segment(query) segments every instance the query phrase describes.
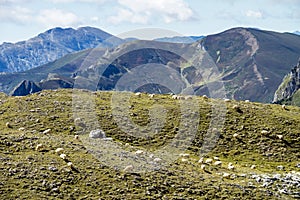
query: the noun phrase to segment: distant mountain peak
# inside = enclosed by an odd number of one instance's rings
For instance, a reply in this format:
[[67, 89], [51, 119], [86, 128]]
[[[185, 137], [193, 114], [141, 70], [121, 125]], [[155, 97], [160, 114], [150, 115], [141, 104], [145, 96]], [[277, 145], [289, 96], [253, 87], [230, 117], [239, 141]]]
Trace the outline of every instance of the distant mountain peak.
[[97, 28], [89, 27], [81, 27], [77, 29], [56, 27], [44, 32], [26, 41], [22, 41], [14, 44], [10, 43], [3, 43], [0, 47], [0, 72], [17, 72], [27, 70], [53, 61], [60, 58], [65, 55], [74, 52], [97, 47], [101, 45], [104, 47], [111, 47], [122, 43], [122, 40], [112, 35]]

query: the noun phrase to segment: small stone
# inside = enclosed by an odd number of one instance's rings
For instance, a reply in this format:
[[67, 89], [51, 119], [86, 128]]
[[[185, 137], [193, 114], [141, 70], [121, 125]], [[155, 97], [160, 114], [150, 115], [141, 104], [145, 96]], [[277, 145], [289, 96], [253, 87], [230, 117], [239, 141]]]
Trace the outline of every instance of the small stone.
[[47, 134], [52, 130], [50, 129], [45, 129], [47, 130], [43, 131], [43, 134]]
[[7, 129], [8, 128], [13, 128], [11, 124], [8, 122], [6, 124]]

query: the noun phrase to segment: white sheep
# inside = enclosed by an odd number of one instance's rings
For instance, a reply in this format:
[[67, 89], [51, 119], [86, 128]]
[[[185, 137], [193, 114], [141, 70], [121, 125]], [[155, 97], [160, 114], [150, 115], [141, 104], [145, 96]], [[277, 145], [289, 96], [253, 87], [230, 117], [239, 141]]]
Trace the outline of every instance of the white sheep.
[[135, 153], [135, 155], [142, 155], [144, 152], [145, 151], [139, 150], [138, 149]]
[[73, 163], [72, 162], [68, 162], [67, 165], [69, 167], [73, 167]]
[[191, 96], [185, 96], [185, 100], [192, 100], [194, 98]]
[[222, 165], [222, 161], [217, 161], [213, 164], [216, 166], [221, 166]]
[[43, 147], [43, 144], [38, 144], [35, 149], [36, 151], [40, 151]]
[[256, 165], [250, 165], [252, 166], [249, 168], [254, 169], [256, 168]]
[[201, 157], [198, 162], [199, 163], [203, 163], [204, 159], [205, 158]]
[[191, 154], [184, 153], [180, 153], [179, 155], [180, 157], [184, 157], [188, 158], [190, 155]]
[[159, 158], [156, 158], [152, 161], [157, 162], [161, 162], [163, 160]]
[[233, 136], [234, 138], [238, 137], [239, 134], [238, 133], [234, 133]]
[[231, 100], [226, 98], [225, 97], [224, 102], [230, 102]]
[[178, 99], [178, 96], [177, 95], [172, 95], [172, 99], [176, 99], [174, 100]]
[[263, 130], [262, 129], [261, 134], [265, 135], [269, 133], [267, 130]]
[[229, 164], [228, 162], [228, 167], [226, 167], [230, 170], [234, 170], [235, 168], [231, 162]]
[[24, 131], [26, 129], [23, 127], [21, 127], [17, 130], [20, 131]]
[[188, 159], [186, 158], [182, 158], [181, 161], [184, 162], [188, 162]]
[[65, 154], [60, 154], [60, 158], [63, 158], [61, 159], [66, 160], [67, 159], [67, 155]]
[[205, 99], [208, 99], [208, 96], [206, 95], [201, 96]]
[[203, 164], [200, 166], [201, 170], [205, 170], [206, 166], [206, 165]]
[[138, 92], [134, 94], [136, 95], [134, 96], [141, 97], [142, 93]]
[[215, 157], [217, 156], [213, 157], [214, 160], [219, 161], [220, 160], [219, 157]]
[[55, 150], [56, 151], [54, 152], [59, 154], [64, 152], [64, 149], [62, 148], [58, 148]]
[[278, 139], [282, 140], [283, 139], [283, 135], [277, 135]]
[[155, 94], [150, 94], [148, 95], [150, 98], [154, 98], [155, 96]]
[[79, 139], [79, 135], [75, 135], [74, 138], [74, 139], [78, 140]]
[[208, 157], [205, 161], [206, 164], [209, 164], [213, 162], [213, 159], [209, 158]]
[[249, 103], [251, 101], [249, 100], [245, 100], [245, 103]]
[[282, 108], [283, 110], [287, 110], [285, 103], [284, 105], [283, 103]]

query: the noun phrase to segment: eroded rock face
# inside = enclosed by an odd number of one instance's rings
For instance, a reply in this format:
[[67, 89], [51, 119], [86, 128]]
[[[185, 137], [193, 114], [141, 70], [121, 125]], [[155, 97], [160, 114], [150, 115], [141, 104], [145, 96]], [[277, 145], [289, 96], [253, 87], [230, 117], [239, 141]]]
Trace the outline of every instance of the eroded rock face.
[[277, 90], [274, 96], [274, 100], [273, 101], [274, 103], [278, 103], [286, 99], [288, 99], [290, 98], [299, 90], [300, 86], [300, 60], [299, 58], [298, 64], [293, 68], [289, 74], [285, 76], [281, 84]]

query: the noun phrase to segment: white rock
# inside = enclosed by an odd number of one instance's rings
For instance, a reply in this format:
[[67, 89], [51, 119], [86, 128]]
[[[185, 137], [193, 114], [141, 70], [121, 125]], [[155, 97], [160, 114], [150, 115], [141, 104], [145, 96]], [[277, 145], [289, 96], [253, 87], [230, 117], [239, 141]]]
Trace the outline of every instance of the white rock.
[[105, 137], [105, 132], [103, 130], [97, 129], [96, 130], [92, 130], [89, 135], [90, 138], [105, 138], [106, 136]]
[[52, 130], [50, 129], [45, 129], [47, 130], [43, 131], [43, 134], [47, 134]]

